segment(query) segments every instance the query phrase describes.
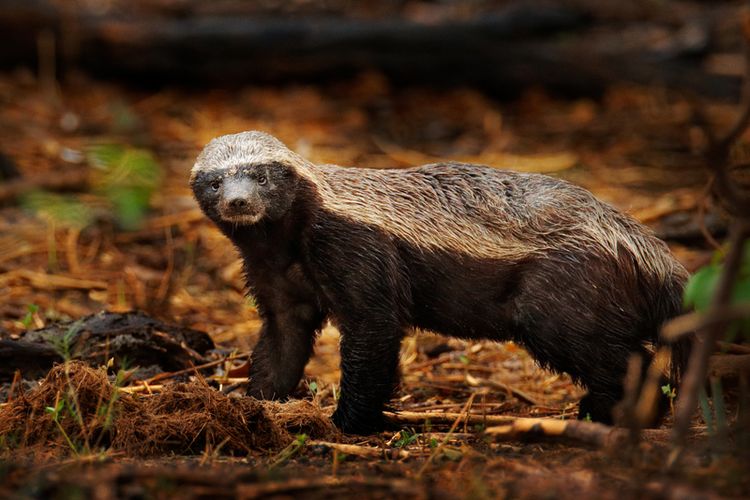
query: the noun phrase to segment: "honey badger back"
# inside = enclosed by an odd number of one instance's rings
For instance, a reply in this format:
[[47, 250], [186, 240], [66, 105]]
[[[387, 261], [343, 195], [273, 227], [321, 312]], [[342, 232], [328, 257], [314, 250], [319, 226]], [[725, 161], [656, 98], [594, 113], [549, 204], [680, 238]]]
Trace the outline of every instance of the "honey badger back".
[[382, 428], [382, 408], [392, 394], [398, 366], [398, 352], [405, 329], [414, 326], [462, 338], [514, 340], [525, 346], [540, 363], [556, 371], [566, 371], [590, 391], [581, 403], [580, 416], [610, 422], [612, 406], [622, 396], [622, 382], [630, 352], [649, 357], [645, 345], [655, 341], [660, 323], [679, 312], [681, 291], [687, 274], [668, 252], [666, 246], [635, 221], [600, 202], [584, 189], [546, 176], [515, 173], [466, 164], [439, 164], [404, 170], [349, 169], [311, 164], [265, 133], [251, 132], [214, 139], [204, 150], [195, 165], [190, 183], [203, 210], [236, 245], [245, 261], [248, 286], [256, 298], [264, 325], [252, 359], [250, 394], [268, 398], [283, 398], [296, 387], [311, 353], [316, 331], [328, 317], [341, 329], [341, 398], [333, 420], [346, 432], [365, 433]]

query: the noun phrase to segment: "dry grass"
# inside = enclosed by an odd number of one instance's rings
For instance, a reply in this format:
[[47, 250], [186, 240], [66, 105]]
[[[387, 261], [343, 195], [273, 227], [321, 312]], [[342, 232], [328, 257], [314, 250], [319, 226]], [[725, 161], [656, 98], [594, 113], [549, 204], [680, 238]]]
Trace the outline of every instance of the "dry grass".
[[335, 439], [338, 433], [320, 407], [309, 401], [295, 401], [288, 403], [262, 402], [249, 398], [230, 397], [210, 387], [202, 380], [167, 385], [158, 393], [150, 395], [130, 395], [119, 390], [107, 376], [105, 368], [95, 369], [78, 362], [69, 362], [55, 367], [37, 387], [19, 396], [0, 410], [0, 436], [16, 436], [13, 443], [6, 443], [6, 453], [25, 448], [46, 448], [54, 454], [64, 455], [94, 452], [105, 449], [134, 457], [149, 457], [173, 453], [182, 455], [199, 454], [209, 451], [229, 455], [246, 455], [259, 452], [277, 451], [287, 445], [295, 434], [303, 433], [314, 438]]

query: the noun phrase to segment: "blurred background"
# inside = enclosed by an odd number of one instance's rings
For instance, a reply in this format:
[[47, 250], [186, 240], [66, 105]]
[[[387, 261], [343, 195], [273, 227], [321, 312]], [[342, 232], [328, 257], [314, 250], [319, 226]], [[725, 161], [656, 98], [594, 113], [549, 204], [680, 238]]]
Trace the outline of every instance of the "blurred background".
[[[196, 153], [214, 136], [250, 129], [267, 130], [313, 161], [371, 167], [403, 167], [450, 159], [560, 176], [584, 186], [653, 227], [691, 271], [707, 263], [727, 223], [706, 195], [703, 120], [720, 130], [732, 123], [737, 112], [745, 58], [740, 24], [741, 1], [589, 1], [532, 2], [495, 0], [445, 1], [392, 0], [379, 2], [322, 1], [74, 0], [2, 0], [0, 10], [0, 156], [0, 335], [13, 337], [58, 318], [75, 318], [104, 309], [119, 311], [135, 308], [208, 331], [216, 340], [249, 349], [260, 325], [251, 299], [245, 299], [238, 257], [197, 209], [186, 182]], [[336, 380], [336, 361], [332, 357], [325, 372]], [[746, 142], [735, 149], [739, 163], [747, 153]], [[320, 344], [334, 356], [337, 344]]]

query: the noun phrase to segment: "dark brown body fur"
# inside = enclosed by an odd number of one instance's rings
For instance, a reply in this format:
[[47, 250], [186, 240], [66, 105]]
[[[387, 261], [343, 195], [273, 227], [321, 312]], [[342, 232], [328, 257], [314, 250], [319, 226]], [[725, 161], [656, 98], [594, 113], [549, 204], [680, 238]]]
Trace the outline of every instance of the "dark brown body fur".
[[[596, 201], [584, 190], [544, 176], [529, 176], [458, 164], [435, 165], [407, 171], [382, 173], [302, 165], [295, 155], [290, 162], [245, 151], [239, 138], [236, 143], [214, 145], [219, 153], [207, 149], [193, 173], [192, 186], [202, 209], [233, 242], [244, 259], [248, 287], [256, 299], [264, 325], [252, 358], [250, 395], [263, 398], [283, 398], [296, 388], [312, 353], [315, 336], [325, 319], [331, 319], [341, 331], [341, 396], [333, 421], [346, 432], [369, 433], [383, 428], [382, 409], [392, 395], [397, 373], [400, 342], [408, 328], [416, 327], [466, 339], [514, 340], [527, 348], [542, 365], [569, 374], [590, 391], [581, 402], [580, 416], [610, 423], [613, 405], [621, 398], [623, 379], [631, 352], [650, 360], [647, 344], [657, 343], [659, 325], [679, 312], [685, 272], [669, 255], [664, 246], [635, 221]], [[483, 211], [497, 203], [483, 194], [488, 187], [485, 178], [506, 189], [507, 206], [520, 208], [513, 217], [529, 222], [518, 231], [519, 254], [504, 255], [504, 233], [498, 229], [498, 250], [467, 246], [464, 252], [446, 239], [445, 248], [440, 248], [441, 235], [420, 233], [421, 229], [391, 225], [340, 201], [336, 196], [392, 197], [409, 188], [411, 180], [433, 184], [449, 208], [460, 202], [463, 217], [486, 217]], [[596, 228], [585, 238], [570, 229], [565, 217], [598, 219], [596, 223], [617, 225], [617, 229], [604, 231], [602, 239], [617, 246], [611, 254], [585, 242], [596, 237]], [[567, 196], [582, 200], [576, 215], [556, 213], [554, 202]], [[454, 190], [448, 182], [466, 183], [475, 201], [453, 201], [450, 197], [467, 189]], [[493, 236], [481, 227], [466, 237], [494, 244]], [[438, 229], [449, 225], [447, 213], [430, 213]], [[243, 201], [235, 203], [225, 193], [238, 189]], [[523, 253], [524, 237], [536, 250]], [[548, 192], [537, 202], [533, 189]], [[552, 207], [528, 211], [520, 205]], [[240, 140], [265, 140], [266, 136], [251, 136]], [[498, 220], [509, 215], [498, 211]]]

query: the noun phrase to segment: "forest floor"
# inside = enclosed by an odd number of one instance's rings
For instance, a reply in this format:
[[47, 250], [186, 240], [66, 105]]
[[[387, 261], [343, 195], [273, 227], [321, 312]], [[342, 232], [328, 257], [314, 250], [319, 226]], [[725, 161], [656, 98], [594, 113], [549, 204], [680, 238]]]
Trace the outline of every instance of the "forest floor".
[[[691, 272], [710, 261], [714, 250], [702, 235], [702, 225], [721, 240], [723, 224], [704, 195], [707, 178], [698, 152], [703, 145], [690, 100], [656, 88], [614, 87], [597, 99], [558, 99], [533, 88], [512, 102], [497, 102], [471, 89], [396, 88], [378, 74], [366, 72], [351, 81], [323, 86], [248, 87], [235, 90], [135, 90], [74, 75], [63, 85], [40, 85], [29, 73], [0, 74], [0, 151], [23, 177], [0, 182], [0, 338], [17, 339], [27, 330], [103, 311], [141, 310], [157, 318], [207, 332], [224, 351], [247, 355], [261, 325], [252, 301], [245, 297], [238, 254], [198, 210], [188, 186], [189, 169], [203, 145], [217, 135], [252, 129], [266, 130], [312, 161], [371, 167], [406, 167], [448, 158], [558, 176], [579, 184], [654, 228]], [[241, 450], [230, 433], [222, 440], [221, 413], [208, 416], [203, 428], [186, 431], [180, 454], [161, 443], [150, 448], [133, 438], [125, 445], [82, 447], [81, 442], [67, 443], [63, 431], [31, 447], [0, 441], [0, 496], [55, 498], [267, 497], [466, 498], [518, 497], [523, 498], [683, 498], [741, 497], [750, 495], [747, 458], [722, 452], [696, 418], [692, 444], [680, 466], [669, 469], [669, 420], [636, 446], [587, 447], [572, 442], [497, 440], [484, 433], [485, 423], [417, 423], [366, 438], [341, 437], [325, 420], [335, 406], [338, 378], [338, 332], [330, 326], [323, 331], [296, 397], [307, 406], [269, 407], [277, 439]], [[417, 332], [404, 341], [401, 360], [402, 384], [391, 405], [396, 411], [468, 413], [484, 416], [575, 418], [577, 401], [583, 393], [568, 377], [541, 370], [523, 349], [511, 343], [467, 342]], [[112, 202], [100, 187], [91, 148], [111, 144], [151, 152], [159, 181], [144, 217], [127, 230], [118, 228]], [[157, 387], [130, 391], [122, 404], [142, 404], [172, 389], [167, 379]], [[719, 128], [730, 124], [736, 107], [709, 102], [705, 110]], [[241, 360], [212, 374], [221, 388], [237, 381], [245, 370]], [[205, 390], [205, 378], [193, 376], [188, 389]], [[233, 398], [213, 389], [216, 408]], [[39, 190], [66, 193], [40, 203]], [[56, 401], [52, 402], [45, 421], [52, 426]], [[338, 450], [320, 441], [354, 445]], [[749, 142], [742, 142], [737, 154], [745, 154]], [[185, 406], [170, 409], [179, 418]]]

